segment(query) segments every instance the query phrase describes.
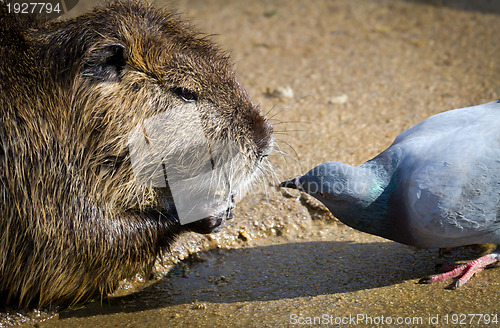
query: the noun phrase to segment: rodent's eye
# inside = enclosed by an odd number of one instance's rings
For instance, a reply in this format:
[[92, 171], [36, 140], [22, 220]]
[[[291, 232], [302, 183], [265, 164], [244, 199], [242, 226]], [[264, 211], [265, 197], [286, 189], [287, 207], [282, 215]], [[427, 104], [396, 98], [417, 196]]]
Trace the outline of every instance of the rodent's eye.
[[320, 198], [325, 198], [326, 200], [327, 196], [323, 193], [321, 192], [317, 192], [318, 196], [322, 197]]
[[187, 102], [194, 102], [198, 100], [197, 94], [185, 88], [177, 88], [173, 91], [183, 100]]

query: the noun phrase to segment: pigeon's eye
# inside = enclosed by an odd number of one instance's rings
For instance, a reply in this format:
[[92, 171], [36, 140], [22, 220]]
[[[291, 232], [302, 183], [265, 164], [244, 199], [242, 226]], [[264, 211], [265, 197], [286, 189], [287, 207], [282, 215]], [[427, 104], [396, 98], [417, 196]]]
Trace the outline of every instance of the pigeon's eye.
[[326, 199], [327, 197], [324, 193], [320, 192], [317, 193], [319, 197], [324, 198]]
[[185, 88], [176, 88], [174, 91], [183, 101], [188, 102], [194, 102], [198, 100], [198, 96], [194, 92], [189, 90]]

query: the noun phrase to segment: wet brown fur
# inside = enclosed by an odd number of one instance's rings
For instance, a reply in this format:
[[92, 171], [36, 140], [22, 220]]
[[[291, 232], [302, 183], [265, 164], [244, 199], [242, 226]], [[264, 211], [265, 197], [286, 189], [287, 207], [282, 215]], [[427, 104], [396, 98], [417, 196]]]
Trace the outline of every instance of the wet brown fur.
[[39, 306], [60, 303], [75, 303], [96, 294], [112, 291], [120, 280], [150, 269], [158, 255], [170, 245], [177, 235], [186, 229], [173, 214], [161, 208], [163, 192], [134, 184], [128, 156], [127, 133], [143, 120], [175, 106], [182, 106], [184, 100], [178, 95], [181, 88], [195, 92], [205, 132], [215, 139], [227, 138], [238, 144], [245, 156], [239, 173], [249, 181], [272, 146], [272, 129], [236, 80], [227, 56], [192, 28], [168, 11], [156, 9], [142, 1], [115, 1], [72, 20], [49, 22], [22, 19], [8, 14], [4, 5], [0, 4], [0, 157], [0, 288], [21, 305], [33, 304]]

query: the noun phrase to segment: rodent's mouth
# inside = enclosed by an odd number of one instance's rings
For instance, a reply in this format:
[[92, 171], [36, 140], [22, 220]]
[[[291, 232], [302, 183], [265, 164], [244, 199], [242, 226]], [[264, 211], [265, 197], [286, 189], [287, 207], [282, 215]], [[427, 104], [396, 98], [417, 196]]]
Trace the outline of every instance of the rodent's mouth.
[[[134, 216], [141, 216], [151, 220], [158, 221], [158, 219], [170, 222], [166, 225], [179, 232], [186, 231], [190, 231], [202, 234], [207, 234], [219, 232], [222, 228], [227, 220], [231, 220], [233, 217], [232, 209], [235, 207], [231, 207], [226, 210], [218, 214], [207, 217], [184, 225], [181, 225], [176, 214], [168, 211], [151, 210], [147, 210], [135, 212], [130, 212], [128, 213]], [[180, 228], [180, 230], [176, 229]]]
[[[230, 220], [234, 217], [232, 212], [235, 206], [234, 194], [231, 194], [229, 203], [226, 209], [217, 213], [187, 224], [181, 224], [174, 204], [171, 203], [163, 208], [152, 208], [139, 211], [133, 211], [129, 214], [145, 217], [156, 222], [160, 219], [173, 229], [179, 232], [186, 231], [190, 231], [202, 234], [206, 234], [219, 232], [222, 228], [226, 220]], [[166, 202], [167, 205], [170, 202]]]
[[185, 225], [188, 230], [198, 233], [203, 234], [215, 233], [221, 230], [226, 220], [225, 216], [221, 215], [213, 216], [196, 221]]
[[224, 225], [226, 220], [230, 220], [234, 217], [232, 211], [235, 207], [234, 194], [231, 194], [231, 201], [229, 207], [224, 211], [216, 215], [205, 218], [185, 225], [186, 228], [191, 231], [203, 234], [215, 233], [220, 231]]

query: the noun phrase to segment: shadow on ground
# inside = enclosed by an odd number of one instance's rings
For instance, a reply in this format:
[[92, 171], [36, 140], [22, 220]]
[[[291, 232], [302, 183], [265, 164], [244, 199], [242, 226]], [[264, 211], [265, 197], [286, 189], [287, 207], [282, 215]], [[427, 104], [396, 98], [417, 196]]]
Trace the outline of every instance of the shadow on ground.
[[475, 1], [467, 0], [405, 0], [411, 2], [425, 4], [437, 6], [444, 6], [459, 10], [476, 11], [487, 13], [491, 13], [500, 15], [500, 1], [496, 0], [473, 0]]
[[137, 293], [123, 297], [109, 299], [100, 304], [96, 302], [78, 310], [68, 310], [60, 313], [60, 318], [83, 317], [124, 312], [132, 312], [165, 307], [178, 304], [215, 303], [228, 303], [250, 301], [264, 301], [351, 292], [363, 289], [371, 289], [399, 283], [406, 280], [415, 279], [432, 273], [435, 264], [474, 257], [478, 255], [478, 249], [466, 249], [448, 256], [449, 259], [439, 259], [436, 250], [419, 250], [391, 242], [360, 243], [329, 241], [316, 241], [314, 242], [292, 243], [241, 249], [223, 250], [201, 254], [201, 260], [182, 262], [170, 271], [164, 279]]

